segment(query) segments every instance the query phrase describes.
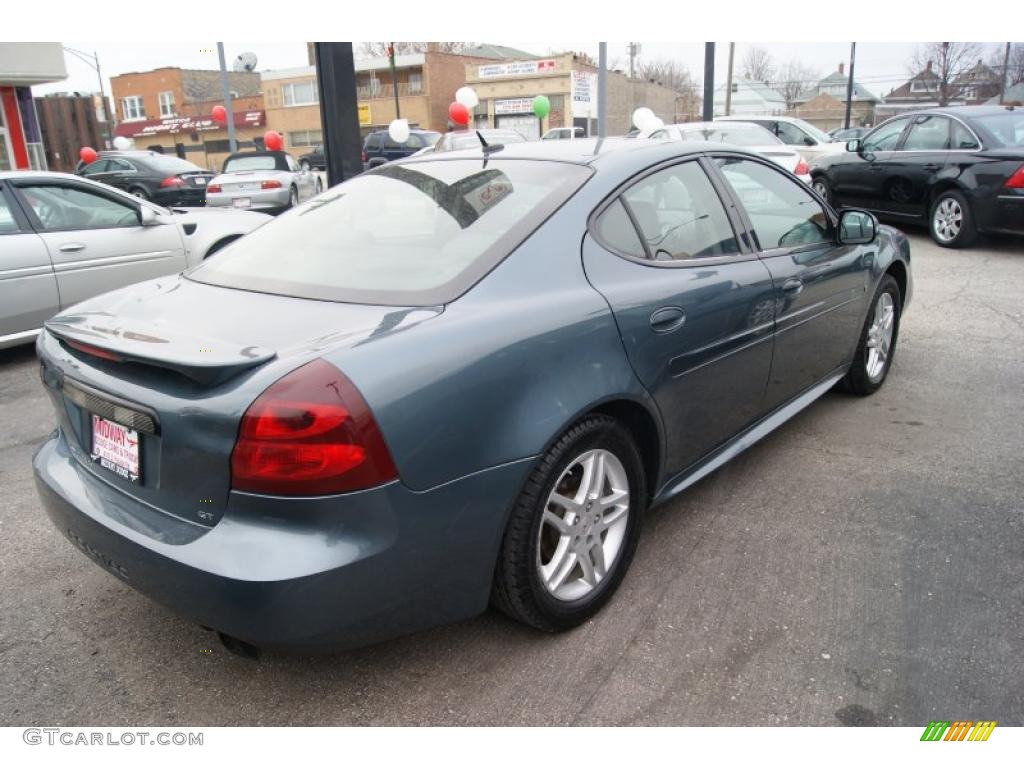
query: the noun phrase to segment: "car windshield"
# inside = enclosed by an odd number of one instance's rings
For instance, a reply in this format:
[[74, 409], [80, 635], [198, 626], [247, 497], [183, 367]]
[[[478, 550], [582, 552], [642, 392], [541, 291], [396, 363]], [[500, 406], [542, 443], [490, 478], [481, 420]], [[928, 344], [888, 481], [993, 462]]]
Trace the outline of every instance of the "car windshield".
[[243, 156], [228, 158], [223, 167], [223, 173], [230, 173], [242, 171], [275, 170], [277, 167], [277, 159], [272, 155], [253, 155], [251, 156]]
[[173, 156], [154, 155], [153, 157], [146, 158], [144, 162], [156, 171], [170, 175], [174, 174], [195, 172], [203, 170], [192, 162]]
[[1008, 111], [1004, 113], [973, 118], [973, 119], [995, 137], [1005, 147], [1024, 147], [1024, 111]]
[[710, 127], [683, 127], [681, 131], [685, 139], [727, 143], [740, 146], [761, 146], [782, 144], [782, 141], [775, 136], [768, 130], [755, 125], [738, 125], [734, 126], [725, 125]]
[[432, 159], [411, 164], [390, 164], [358, 176], [327, 191], [261, 227], [186, 274], [192, 280], [223, 286], [314, 299], [400, 306], [442, 305], [458, 297], [506, 256], [588, 179], [592, 170], [584, 166], [557, 162], [489, 158], [485, 161]]

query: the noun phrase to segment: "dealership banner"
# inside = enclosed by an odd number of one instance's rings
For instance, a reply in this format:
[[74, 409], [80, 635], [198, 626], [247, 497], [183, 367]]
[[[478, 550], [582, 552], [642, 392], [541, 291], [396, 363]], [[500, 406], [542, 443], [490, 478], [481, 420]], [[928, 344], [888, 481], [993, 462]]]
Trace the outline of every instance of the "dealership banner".
[[513, 62], [505, 62], [478, 66], [478, 76], [482, 79], [524, 75], [547, 74], [555, 72], [557, 64], [555, 59], [538, 60]]
[[[127, 121], [118, 124], [114, 135], [135, 138], [164, 134], [193, 133], [221, 130], [225, 129], [224, 124], [217, 122], [210, 116], [185, 117], [181, 116], [155, 120]], [[233, 114], [234, 128], [263, 127], [266, 123], [265, 112], [261, 110], [242, 111]]]

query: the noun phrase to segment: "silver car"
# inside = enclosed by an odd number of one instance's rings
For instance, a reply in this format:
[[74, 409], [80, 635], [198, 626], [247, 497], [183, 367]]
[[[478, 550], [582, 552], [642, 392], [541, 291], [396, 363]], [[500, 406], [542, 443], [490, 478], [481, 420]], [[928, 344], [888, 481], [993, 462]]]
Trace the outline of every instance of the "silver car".
[[282, 151], [247, 151], [230, 154], [225, 161], [221, 174], [213, 178], [206, 187], [206, 207], [230, 207], [248, 210], [281, 211], [295, 206], [322, 191], [322, 182], [316, 174], [300, 165], [290, 154]]
[[141, 281], [180, 272], [270, 219], [266, 214], [202, 209], [169, 210], [98, 182], [67, 174], [21, 171], [0, 173], [0, 349], [33, 340], [43, 323], [57, 312], [92, 296]]

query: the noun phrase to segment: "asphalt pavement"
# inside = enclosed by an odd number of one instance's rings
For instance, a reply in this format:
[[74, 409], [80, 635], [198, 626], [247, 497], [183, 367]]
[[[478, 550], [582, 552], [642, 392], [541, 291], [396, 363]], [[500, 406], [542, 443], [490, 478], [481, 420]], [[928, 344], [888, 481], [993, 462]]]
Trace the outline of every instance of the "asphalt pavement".
[[1024, 725], [1024, 417], [1024, 241], [1006, 240], [959, 252], [937, 248], [919, 232], [912, 235], [916, 295], [902, 326], [893, 369], [883, 390], [866, 400], [831, 393], [744, 454], [650, 516], [631, 570], [614, 599], [593, 621], [557, 637], [536, 633], [492, 612], [460, 625], [444, 627], [369, 648], [321, 658], [266, 654], [254, 663], [227, 653], [212, 634], [154, 604], [90, 562], [53, 528], [36, 497], [29, 456], [54, 426], [30, 347], [0, 352], [0, 725], [366, 725], [370, 724], [645, 725], [926, 725], [930, 719], [997, 720], [1000, 725]]

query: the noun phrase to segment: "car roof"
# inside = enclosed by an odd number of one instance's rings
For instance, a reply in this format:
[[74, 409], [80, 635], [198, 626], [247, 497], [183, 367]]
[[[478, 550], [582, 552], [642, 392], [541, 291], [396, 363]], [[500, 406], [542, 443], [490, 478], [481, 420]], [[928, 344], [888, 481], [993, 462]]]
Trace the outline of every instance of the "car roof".
[[67, 173], [37, 170], [12, 170], [10, 171], [0, 171], [0, 180], [33, 178], [50, 179], [56, 180], [62, 179], [78, 181], [82, 181], [83, 177], [76, 175]]
[[[668, 127], [692, 129], [708, 129], [721, 128], [724, 121], [717, 119], [713, 121], [700, 121], [670, 124], [663, 127]], [[756, 128], [760, 130], [768, 130], [754, 123], [736, 120], [729, 120], [728, 123], [737, 123], [741, 125], [745, 125]]]
[[926, 108], [898, 113], [895, 117], [920, 114], [947, 114], [961, 118], [982, 117], [1000, 114], [1015, 111], [1015, 107], [1010, 105], [964, 105]]

